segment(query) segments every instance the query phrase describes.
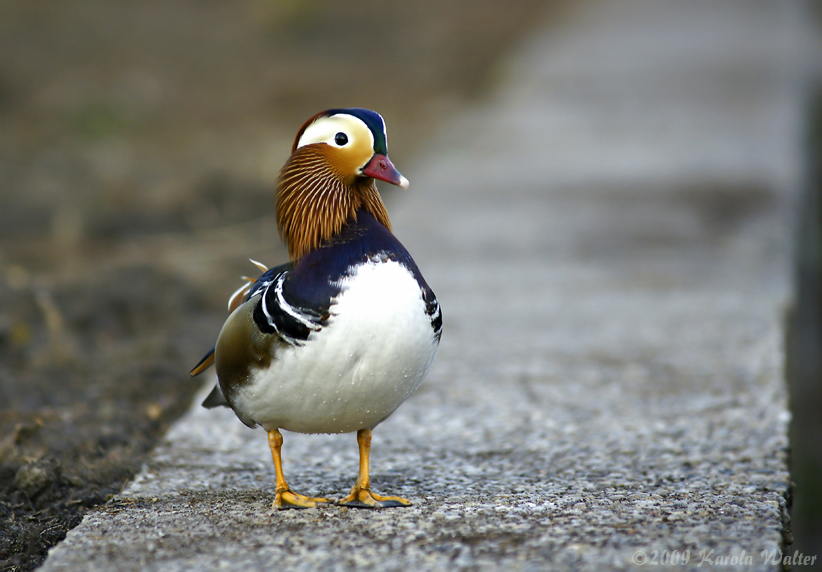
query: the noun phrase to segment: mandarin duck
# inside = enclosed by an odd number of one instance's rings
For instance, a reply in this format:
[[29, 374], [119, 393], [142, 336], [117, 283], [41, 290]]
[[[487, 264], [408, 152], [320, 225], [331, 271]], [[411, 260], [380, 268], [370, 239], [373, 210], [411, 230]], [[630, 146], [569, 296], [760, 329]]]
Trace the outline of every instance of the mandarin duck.
[[281, 462], [282, 430], [304, 433], [356, 433], [360, 456], [358, 477], [350, 494], [335, 504], [352, 507], [377, 508], [411, 505], [405, 498], [379, 495], [370, 491], [369, 460], [372, 429], [384, 421], [418, 389], [433, 363], [441, 336], [442, 320], [439, 304], [409, 253], [392, 233], [389, 218], [376, 186], [375, 178], [407, 189], [409, 181], [398, 172], [387, 156], [385, 123], [380, 115], [370, 110], [355, 108], [327, 110], [309, 119], [298, 131], [290, 156], [277, 179], [276, 218], [279, 232], [287, 247], [291, 261], [270, 269], [260, 265], [264, 273], [238, 290], [229, 300], [229, 315], [212, 349], [190, 373], [194, 377], [215, 363], [218, 383], [203, 403], [205, 407], [228, 406], [246, 426], [266, 429], [276, 474], [275, 509], [306, 508], [333, 503], [331, 499], [306, 497], [289, 489]]

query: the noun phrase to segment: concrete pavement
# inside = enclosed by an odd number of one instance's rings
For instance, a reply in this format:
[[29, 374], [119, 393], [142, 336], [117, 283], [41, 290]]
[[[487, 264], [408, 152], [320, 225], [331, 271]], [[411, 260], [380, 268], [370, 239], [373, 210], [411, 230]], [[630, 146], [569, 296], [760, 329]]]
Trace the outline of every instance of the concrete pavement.
[[[791, 231], [799, 179], [803, 82], [811, 54], [805, 20], [798, 2], [581, 2], [559, 26], [548, 22], [513, 53], [494, 95], [453, 117], [410, 170], [411, 190], [389, 204], [396, 233], [413, 254], [443, 304], [445, 327], [440, 355], [424, 388], [373, 434], [373, 488], [408, 497], [413, 508], [373, 512], [334, 508], [273, 512], [274, 473], [264, 433], [247, 429], [229, 412], [194, 408], [170, 432], [140, 475], [118, 498], [87, 517], [50, 555], [42, 570], [336, 570], [547, 569], [620, 570], [653, 563], [751, 570], [781, 569], [772, 556], [789, 542], [786, 392], [784, 374], [785, 312], [791, 301]], [[299, 492], [337, 497], [345, 495], [356, 477], [355, 436], [308, 436], [285, 433], [284, 462], [289, 483]]]

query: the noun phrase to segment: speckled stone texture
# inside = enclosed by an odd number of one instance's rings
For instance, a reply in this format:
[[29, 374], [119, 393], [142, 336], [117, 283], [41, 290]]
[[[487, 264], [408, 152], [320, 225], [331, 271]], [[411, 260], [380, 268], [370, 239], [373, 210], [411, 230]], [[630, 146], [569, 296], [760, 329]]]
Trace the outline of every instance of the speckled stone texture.
[[[272, 510], [274, 475], [264, 432], [248, 430], [228, 412], [195, 408], [173, 428], [139, 477], [115, 500], [89, 516], [52, 553], [42, 570], [244, 570], [624, 570], [655, 562], [679, 569], [781, 570], [763, 551], [784, 550], [788, 532], [787, 404], [784, 375], [785, 312], [791, 301], [791, 231], [799, 178], [803, 80], [814, 56], [801, 5], [793, 2], [662, 2], [650, 1], [573, 3], [561, 21], [547, 22], [512, 55], [493, 94], [453, 118], [407, 172], [412, 188], [389, 203], [397, 234], [410, 250], [443, 304], [445, 330], [438, 360], [423, 389], [373, 434], [372, 471], [374, 491], [408, 497], [415, 506], [374, 512], [334, 507], [280, 512]], [[284, 465], [291, 487], [304, 494], [343, 497], [356, 478], [357, 454], [355, 435], [308, 436], [285, 433]]]

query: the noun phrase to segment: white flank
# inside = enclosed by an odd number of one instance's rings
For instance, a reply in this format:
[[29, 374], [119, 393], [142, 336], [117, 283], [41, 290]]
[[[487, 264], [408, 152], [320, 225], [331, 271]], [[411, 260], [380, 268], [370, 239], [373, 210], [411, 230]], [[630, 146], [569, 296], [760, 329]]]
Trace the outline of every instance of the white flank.
[[235, 405], [267, 430], [277, 428], [306, 433], [343, 433], [376, 426], [417, 390], [432, 365], [438, 346], [417, 282], [405, 267], [394, 261], [368, 262], [359, 267], [354, 274], [341, 282], [342, 290], [331, 310], [332, 316], [328, 324], [319, 331], [312, 333], [303, 345], [294, 347], [279, 347], [269, 369], [258, 373], [252, 381], [239, 390], [235, 398]]

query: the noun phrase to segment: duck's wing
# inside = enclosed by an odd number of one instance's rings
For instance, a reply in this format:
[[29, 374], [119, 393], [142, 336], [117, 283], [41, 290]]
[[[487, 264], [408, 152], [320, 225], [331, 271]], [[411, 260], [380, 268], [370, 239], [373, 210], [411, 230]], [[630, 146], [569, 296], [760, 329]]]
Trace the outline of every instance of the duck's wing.
[[[256, 261], [251, 259], [252, 263], [264, 272], [259, 278], [253, 279], [246, 277], [242, 277], [246, 282], [229, 297], [228, 306], [229, 315], [233, 313], [239, 306], [268, 285], [275, 278], [285, 273], [293, 267], [292, 263], [287, 263], [271, 269]], [[209, 368], [214, 362], [214, 356], [215, 348], [213, 346], [190, 372], [190, 376], [194, 377], [200, 374]]]
[[246, 284], [232, 295], [229, 304], [230, 314], [220, 333], [216, 345], [191, 371], [191, 375], [197, 375], [214, 363], [215, 351], [220, 354], [219, 381], [202, 405], [206, 407], [228, 406], [228, 402], [223, 392], [247, 379], [252, 366], [263, 366], [272, 359], [278, 344], [294, 346], [302, 345], [311, 333], [322, 328], [329, 315], [330, 299], [327, 304], [313, 305], [302, 300], [286, 288], [286, 281], [293, 269], [293, 263], [287, 263], [266, 271], [252, 283]]

